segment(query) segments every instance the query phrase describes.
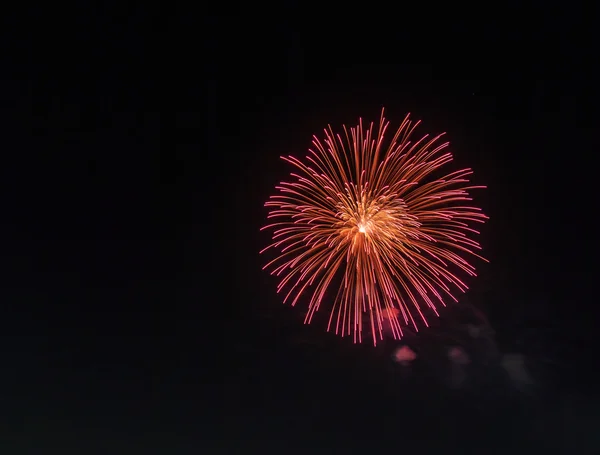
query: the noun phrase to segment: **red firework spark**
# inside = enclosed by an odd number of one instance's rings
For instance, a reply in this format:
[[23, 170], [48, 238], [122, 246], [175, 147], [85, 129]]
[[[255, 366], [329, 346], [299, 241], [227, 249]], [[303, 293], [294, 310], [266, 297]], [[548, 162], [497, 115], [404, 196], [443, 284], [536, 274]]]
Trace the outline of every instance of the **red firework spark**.
[[486, 260], [473, 251], [482, 249], [472, 237], [479, 232], [471, 227], [471, 223], [484, 223], [487, 218], [480, 209], [469, 205], [469, 190], [485, 187], [468, 185], [470, 168], [452, 172], [441, 178], [433, 178], [432, 173], [452, 161], [452, 155], [445, 150], [449, 142], [439, 143], [442, 134], [432, 138], [426, 135], [414, 143], [409, 140], [420, 121], [413, 124], [407, 115], [387, 148], [382, 144], [388, 124], [382, 112], [379, 128], [375, 136], [372, 123], [365, 132], [361, 119], [355, 128], [344, 128], [344, 136], [334, 133], [330, 126], [325, 131], [324, 143], [313, 135], [313, 146], [304, 162], [291, 156], [281, 158], [297, 168], [298, 173], [291, 173], [292, 182], [282, 182], [266, 204], [269, 209], [268, 218], [278, 220], [261, 229], [273, 229], [272, 243], [260, 253], [274, 247], [281, 254], [265, 266], [281, 279], [277, 291], [287, 290], [284, 303], [291, 299], [294, 306], [303, 294], [311, 295], [305, 323], [309, 323], [323, 301], [326, 291], [337, 276], [343, 277], [331, 307], [328, 332], [334, 324], [336, 334], [347, 335], [353, 333], [355, 342], [362, 342], [363, 325], [369, 323], [375, 345], [386, 327], [397, 340], [402, 337], [402, 321], [418, 330], [415, 318], [428, 325], [421, 304], [426, 304], [437, 315], [436, 303], [444, 305], [444, 295], [456, 300], [452, 293], [454, 288], [464, 293], [467, 287], [456, 273], [475, 275], [475, 269], [463, 256], [467, 255]]

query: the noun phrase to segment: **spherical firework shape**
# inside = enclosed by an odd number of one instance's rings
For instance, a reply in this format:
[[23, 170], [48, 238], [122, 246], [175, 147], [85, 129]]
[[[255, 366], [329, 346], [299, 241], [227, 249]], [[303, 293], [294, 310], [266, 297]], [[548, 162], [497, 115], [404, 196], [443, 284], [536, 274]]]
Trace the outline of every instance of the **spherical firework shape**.
[[[384, 147], [384, 138], [388, 125], [382, 113], [378, 130], [363, 128], [362, 118], [356, 127], [348, 129], [344, 125], [342, 134], [336, 134], [330, 126], [324, 130], [324, 138], [313, 137], [313, 147], [303, 161], [291, 156], [281, 158], [296, 168], [289, 182], [283, 182], [275, 188], [279, 191], [266, 202], [272, 223], [261, 229], [273, 230], [272, 243], [260, 252], [275, 249], [280, 253], [264, 267], [280, 278], [278, 292], [285, 292], [284, 303], [290, 300], [294, 306], [304, 295], [309, 303], [305, 323], [309, 323], [322, 303], [331, 304], [328, 331], [335, 327], [335, 332], [343, 336], [353, 334], [355, 342], [362, 342], [364, 328], [369, 327], [374, 343], [386, 333], [397, 339], [402, 338], [402, 325], [411, 325], [417, 330], [417, 321], [427, 322], [422, 306], [427, 306], [437, 315], [437, 305], [445, 306], [444, 298], [456, 300], [454, 293], [468, 288], [458, 275], [475, 275], [475, 269], [466, 258], [473, 257], [484, 259], [475, 252], [482, 248], [473, 238], [478, 232], [472, 226], [488, 219], [479, 208], [471, 206], [469, 190], [485, 187], [469, 185], [470, 168], [436, 177], [440, 169], [453, 160], [447, 149], [448, 143], [439, 141], [443, 134], [433, 137], [426, 135], [415, 141], [411, 139], [419, 122], [413, 123], [407, 115], [389, 144]], [[342, 277], [335, 298], [324, 302], [326, 290], [336, 286], [336, 277]]]

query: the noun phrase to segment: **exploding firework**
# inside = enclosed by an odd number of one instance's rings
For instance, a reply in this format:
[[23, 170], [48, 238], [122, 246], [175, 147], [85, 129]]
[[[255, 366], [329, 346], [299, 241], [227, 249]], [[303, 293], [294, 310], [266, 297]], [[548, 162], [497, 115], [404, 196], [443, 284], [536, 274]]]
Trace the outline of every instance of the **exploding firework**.
[[[378, 131], [374, 134], [373, 123], [365, 130], [361, 119], [356, 127], [343, 130], [344, 135], [335, 134], [330, 126], [324, 130], [324, 143], [314, 135], [313, 146], [304, 162], [291, 156], [281, 158], [297, 168], [298, 172], [291, 174], [292, 181], [281, 183], [265, 205], [269, 210], [268, 218], [276, 221], [261, 229], [273, 229], [272, 243], [260, 253], [273, 248], [280, 254], [263, 268], [281, 278], [277, 292], [285, 291], [284, 303], [290, 300], [294, 306], [303, 295], [307, 295], [308, 307], [305, 323], [309, 323], [324, 300], [332, 303], [327, 331], [335, 326], [335, 333], [343, 336], [353, 334], [355, 342], [362, 342], [364, 329], [369, 327], [375, 344], [387, 331], [396, 339], [402, 338], [402, 325], [416, 326], [419, 319], [427, 326], [425, 306], [438, 316], [437, 304], [445, 306], [444, 298], [456, 299], [453, 294], [468, 289], [459, 274], [475, 275], [475, 269], [464, 256], [472, 256], [486, 260], [475, 252], [481, 247], [472, 237], [479, 232], [472, 228], [473, 223], [484, 223], [487, 218], [479, 208], [471, 206], [468, 190], [485, 187], [468, 185], [472, 170], [464, 169], [436, 178], [439, 169], [453, 160], [446, 150], [448, 142], [440, 143], [441, 134], [435, 137], [424, 136], [415, 142], [410, 140], [419, 122], [413, 123], [407, 115], [388, 147], [384, 147], [384, 136], [388, 126], [382, 111]], [[333, 300], [325, 294], [330, 287], [338, 291]]]

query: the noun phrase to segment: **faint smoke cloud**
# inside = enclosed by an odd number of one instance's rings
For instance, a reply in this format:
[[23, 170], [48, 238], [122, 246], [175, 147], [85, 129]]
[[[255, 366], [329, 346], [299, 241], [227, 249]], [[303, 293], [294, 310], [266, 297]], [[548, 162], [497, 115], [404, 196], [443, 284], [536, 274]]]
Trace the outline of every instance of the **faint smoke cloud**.
[[533, 379], [527, 370], [525, 363], [525, 359], [522, 354], [514, 353], [511, 353], [503, 355], [501, 363], [502, 366], [507, 373], [512, 383], [519, 389], [523, 389], [534, 384]]

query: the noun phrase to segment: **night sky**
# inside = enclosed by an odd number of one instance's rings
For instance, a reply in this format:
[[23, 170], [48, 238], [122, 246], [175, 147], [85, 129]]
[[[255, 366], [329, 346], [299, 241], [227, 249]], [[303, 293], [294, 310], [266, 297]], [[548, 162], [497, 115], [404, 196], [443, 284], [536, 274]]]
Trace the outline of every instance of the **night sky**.
[[[598, 219], [594, 171], [598, 158], [598, 52], [587, 12], [579, 9], [521, 8], [504, 3], [488, 10], [439, 11], [427, 4], [421, 12], [386, 6], [327, 10], [283, 3], [272, 8], [230, 6], [229, 14], [210, 14], [198, 6], [161, 8], [151, 2], [125, 2], [110, 6], [82, 6], [59, 10], [53, 5], [7, 14], [2, 33], [2, 225], [0, 424], [0, 454], [278, 454], [399, 453], [600, 453], [596, 347], [597, 295], [592, 289]], [[456, 164], [475, 169], [474, 182], [489, 187], [473, 195], [490, 219], [480, 238], [490, 264], [481, 264], [461, 303], [478, 308], [489, 318], [498, 351], [523, 353], [537, 385], [524, 393], [510, 385], [502, 371], [477, 358], [478, 340], [465, 340], [463, 348], [473, 356], [466, 385], [456, 390], [447, 386], [446, 333], [457, 328], [461, 304], [442, 309], [442, 319], [411, 342], [420, 355], [409, 375], [391, 356], [399, 342], [356, 345], [325, 331], [323, 324], [302, 325], [304, 306], [284, 306], [258, 252], [269, 242], [269, 234], [258, 231], [267, 218], [264, 202], [291, 170], [279, 155], [304, 155], [314, 135], [327, 126], [355, 125], [359, 117], [377, 122], [382, 108], [395, 128], [408, 112], [424, 122], [420, 132], [446, 132]]]

